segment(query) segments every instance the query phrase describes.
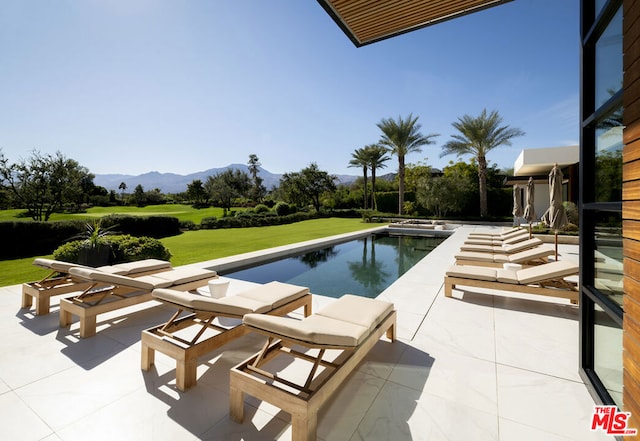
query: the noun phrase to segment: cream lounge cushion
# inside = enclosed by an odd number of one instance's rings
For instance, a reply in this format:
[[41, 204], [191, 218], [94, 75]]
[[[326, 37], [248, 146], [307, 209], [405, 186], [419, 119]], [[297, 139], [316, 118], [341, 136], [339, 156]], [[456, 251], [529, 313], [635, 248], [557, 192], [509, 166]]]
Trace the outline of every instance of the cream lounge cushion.
[[198, 268], [179, 268], [169, 271], [161, 272], [148, 276], [155, 279], [159, 279], [171, 282], [172, 285], [179, 285], [200, 280], [204, 278], [211, 278], [217, 276], [215, 271]]
[[489, 238], [502, 239], [507, 238], [513, 235], [517, 235], [522, 233], [526, 229], [516, 228], [509, 228], [511, 229], [506, 229], [494, 231], [489, 230], [484, 232], [480, 231], [475, 231], [470, 233], [467, 237], [474, 238]]
[[69, 270], [69, 274], [85, 280], [134, 288], [151, 291], [156, 288], [166, 288], [208, 278], [215, 277], [216, 273], [210, 270], [195, 268], [173, 269], [160, 273], [134, 278], [121, 275], [108, 273], [95, 269], [91, 269], [74, 267]]
[[469, 260], [487, 262], [494, 262], [494, 258], [495, 254], [488, 252], [466, 251], [461, 251], [454, 256], [458, 260]]
[[537, 238], [532, 238], [513, 244], [506, 244], [501, 246], [491, 245], [485, 245], [463, 244], [461, 247], [461, 251], [470, 251], [487, 252], [511, 254], [541, 245], [543, 242]]
[[541, 265], [522, 269], [517, 271], [518, 284], [529, 284], [538, 281], [543, 281], [547, 279], [556, 279], [566, 277], [577, 274], [579, 270], [579, 266], [576, 263], [564, 260], [556, 261]]
[[70, 269], [74, 267], [80, 267], [89, 269], [93, 268], [86, 266], [68, 262], [51, 259], [43, 258], [37, 258], [33, 260], [33, 265], [46, 269], [63, 273], [68, 274]]
[[465, 278], [478, 280], [491, 281], [497, 281], [497, 268], [481, 267], [470, 266], [452, 265], [446, 273], [447, 276], [459, 278]]
[[153, 298], [175, 304], [191, 310], [227, 315], [240, 316], [251, 313], [256, 313], [260, 314], [268, 312], [305, 295], [309, 292], [308, 288], [279, 282], [271, 282], [264, 285], [260, 285], [238, 294], [217, 299], [210, 297], [168, 289], [155, 289], [152, 294]]
[[369, 333], [368, 327], [314, 314], [302, 320], [297, 320], [285, 317], [270, 316], [257, 314], [248, 314], [244, 316], [243, 321], [246, 325], [261, 329], [279, 335], [317, 345], [348, 346], [356, 347], [364, 340]]
[[513, 244], [527, 239], [529, 238], [529, 233], [523, 230], [519, 233], [513, 234], [503, 238], [479, 237], [469, 237], [465, 240], [465, 244], [493, 245]]
[[554, 254], [554, 250], [552, 247], [544, 246], [537, 246], [529, 249], [511, 254], [500, 254], [496, 253], [493, 256], [495, 262], [504, 263], [521, 263], [533, 260], [547, 257]]
[[446, 274], [449, 277], [462, 278], [487, 281], [495, 281], [503, 283], [526, 285], [572, 276], [578, 273], [579, 267], [577, 264], [569, 261], [561, 260], [527, 268], [516, 270], [509, 270], [494, 268], [466, 266], [455, 265], [449, 268]]
[[311, 316], [300, 320], [284, 317], [278, 317], [255, 314], [248, 314], [244, 316], [243, 321], [246, 325], [267, 331], [271, 333], [317, 345], [342, 346], [358, 346], [388, 315], [393, 309], [393, 303], [351, 295], [345, 295]]
[[45, 258], [35, 258], [33, 265], [62, 273], [68, 274], [71, 268], [82, 268], [90, 270], [98, 270], [114, 274], [125, 275], [130, 275], [142, 272], [155, 271], [172, 268], [170, 262], [157, 259], [149, 259], [105, 266], [95, 268], [80, 264]]
[[133, 275], [142, 272], [158, 271], [171, 268], [170, 262], [157, 259], [145, 259], [143, 260], [135, 261], [110, 265], [111, 266], [98, 267], [99, 270], [124, 275]]
[[306, 288], [291, 284], [273, 281], [262, 285], [254, 287], [240, 293], [238, 295], [248, 299], [254, 299], [269, 305], [272, 310], [300, 297], [310, 291]]
[[270, 303], [242, 297], [239, 295], [229, 296], [218, 299], [197, 294], [182, 292], [170, 289], [155, 289], [152, 294], [153, 298], [159, 300], [175, 304], [191, 310], [228, 315], [242, 315], [250, 313], [263, 313], [270, 310]]
[[461, 251], [455, 255], [457, 260], [503, 263], [523, 263], [547, 257], [554, 254], [554, 248], [542, 245], [537, 247], [531, 248], [526, 250], [511, 254], [496, 253], [472, 251]]

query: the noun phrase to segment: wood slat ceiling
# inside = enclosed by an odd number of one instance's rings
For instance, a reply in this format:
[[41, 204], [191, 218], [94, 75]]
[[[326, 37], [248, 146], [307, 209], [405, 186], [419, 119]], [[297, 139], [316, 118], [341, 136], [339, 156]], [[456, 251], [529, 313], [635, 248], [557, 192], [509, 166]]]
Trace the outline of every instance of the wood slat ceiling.
[[511, 1], [513, 0], [317, 0], [357, 47], [358, 47], [447, 20]]

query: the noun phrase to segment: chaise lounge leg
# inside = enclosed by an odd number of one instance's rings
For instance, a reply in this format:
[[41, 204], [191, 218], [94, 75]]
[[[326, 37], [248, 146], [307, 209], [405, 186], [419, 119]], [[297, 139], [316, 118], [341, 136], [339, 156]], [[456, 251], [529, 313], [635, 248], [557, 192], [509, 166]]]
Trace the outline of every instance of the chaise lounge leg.
[[244, 400], [244, 396], [243, 392], [239, 389], [235, 387], [230, 387], [230, 416], [233, 421], [240, 424], [243, 422]]
[[395, 336], [396, 332], [395, 331], [396, 327], [396, 323], [395, 322], [387, 329], [386, 333], [386, 337], [392, 342], [394, 342], [396, 337]]
[[46, 315], [49, 313], [50, 309], [50, 297], [46, 295], [42, 296], [40, 296], [36, 298], [36, 315]]
[[22, 295], [21, 308], [30, 308], [32, 305], [33, 297], [23, 292]]
[[292, 441], [316, 441], [317, 423], [317, 412], [312, 411], [308, 411], [308, 413], [302, 414], [292, 414]]
[[72, 316], [70, 312], [65, 310], [61, 308], [59, 312], [59, 324], [62, 328], [70, 326], [72, 320]]
[[155, 350], [151, 348], [143, 341], [141, 349], [142, 353], [141, 358], [141, 370], [148, 371], [155, 362]]
[[181, 360], [177, 360], [176, 367], [176, 382], [177, 388], [181, 391], [185, 391], [196, 384], [197, 380], [197, 359], [190, 358], [192, 359]]
[[446, 297], [452, 297], [452, 291], [454, 288], [454, 284], [445, 277], [445, 287], [444, 285], [445, 290], [444, 293]]
[[86, 338], [94, 336], [96, 333], [96, 315], [88, 315], [80, 318], [80, 338]]

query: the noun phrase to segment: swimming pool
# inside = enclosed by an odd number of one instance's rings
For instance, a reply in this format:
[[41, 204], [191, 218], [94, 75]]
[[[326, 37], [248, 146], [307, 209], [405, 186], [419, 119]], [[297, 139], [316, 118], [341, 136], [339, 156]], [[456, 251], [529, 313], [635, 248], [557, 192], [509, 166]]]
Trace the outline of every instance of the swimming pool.
[[391, 236], [380, 234], [375, 234], [370, 236], [312, 251], [245, 269], [221, 274], [228, 277], [259, 283], [266, 283], [275, 280], [309, 287], [312, 293], [336, 298], [348, 293], [374, 298], [390, 285], [438, 245], [444, 241], [444, 237]]

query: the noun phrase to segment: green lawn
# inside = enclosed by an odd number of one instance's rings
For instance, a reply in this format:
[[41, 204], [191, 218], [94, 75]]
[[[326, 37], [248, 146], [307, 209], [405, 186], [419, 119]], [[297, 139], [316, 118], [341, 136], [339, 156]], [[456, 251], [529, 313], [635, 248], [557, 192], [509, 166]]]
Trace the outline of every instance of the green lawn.
[[[144, 207], [124, 206], [102, 207], [94, 207], [90, 208], [84, 213], [54, 213], [51, 217], [50, 221], [70, 220], [81, 219], [90, 219], [104, 216], [112, 214], [119, 214], [145, 216], [155, 215], [156, 216], [165, 215], [175, 217], [182, 221], [190, 220], [197, 224], [205, 217], [221, 217], [223, 214], [223, 209], [218, 207], [212, 207], [200, 209], [193, 208], [192, 206], [183, 204], [164, 204], [162, 205], [153, 205]], [[18, 217], [26, 211], [18, 208], [14, 210], [0, 210], [0, 221], [12, 221], [19, 220], [30, 221], [32, 218], [24, 217]]]
[[[250, 228], [188, 231], [180, 235], [166, 238], [161, 240], [172, 253], [172, 265], [177, 266], [192, 263], [303, 241], [370, 228], [374, 226], [356, 219], [330, 218], [312, 220], [285, 225]], [[47, 275], [45, 271], [32, 265], [33, 257], [53, 257], [51, 256], [35, 256], [29, 258], [0, 261], [0, 286], [12, 285], [41, 278]]]

